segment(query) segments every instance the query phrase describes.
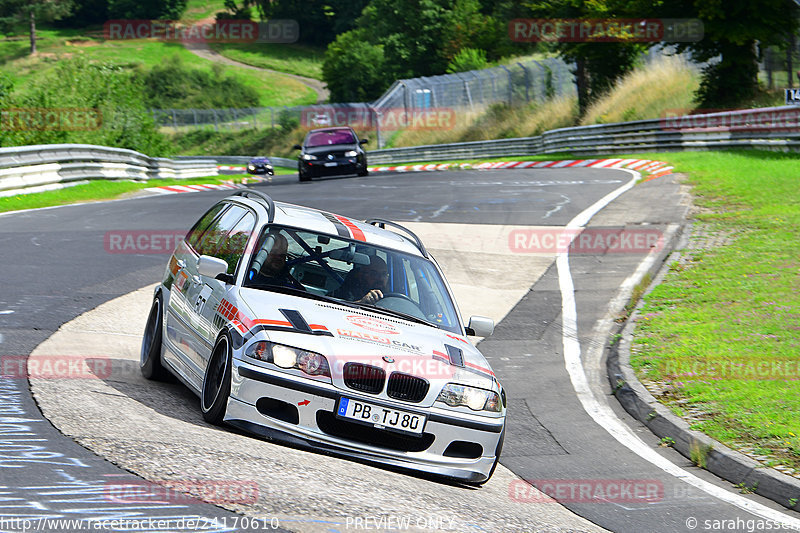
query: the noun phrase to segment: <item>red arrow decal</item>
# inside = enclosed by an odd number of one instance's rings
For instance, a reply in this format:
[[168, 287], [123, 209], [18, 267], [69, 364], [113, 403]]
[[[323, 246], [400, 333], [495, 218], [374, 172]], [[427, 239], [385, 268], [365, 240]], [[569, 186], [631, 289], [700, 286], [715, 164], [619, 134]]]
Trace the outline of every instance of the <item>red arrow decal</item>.
[[305, 406], [309, 404], [310, 404], [310, 400], [303, 400], [305, 401], [298, 402], [298, 406]]

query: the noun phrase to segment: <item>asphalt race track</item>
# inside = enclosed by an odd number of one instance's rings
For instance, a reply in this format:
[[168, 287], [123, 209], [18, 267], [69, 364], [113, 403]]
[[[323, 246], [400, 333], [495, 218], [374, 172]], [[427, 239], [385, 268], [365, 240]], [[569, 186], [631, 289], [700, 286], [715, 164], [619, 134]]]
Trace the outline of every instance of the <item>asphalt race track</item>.
[[[0, 354], [4, 377], [0, 377], [0, 531], [20, 531], [9, 519], [65, 518], [85, 521], [57, 531], [85, 531], [92, 520], [119, 518], [171, 520], [155, 529], [144, 522], [137, 531], [224, 531], [280, 528], [305, 531], [359, 530], [354, 518], [376, 517], [395, 506], [389, 495], [424, 495], [414, 513], [423, 513], [427, 502], [461, 515], [456, 529], [447, 520], [416, 522], [416, 530], [596, 531], [586, 520], [612, 531], [704, 531], [704, 520], [738, 520], [744, 526], [778, 516], [797, 521], [797, 515], [752, 494], [743, 495], [668, 448], [658, 448], [658, 439], [618, 408], [600, 363], [609, 306], [650, 249], [616, 253], [587, 249], [557, 261], [552, 249], [536, 254], [530, 238], [567, 225], [599, 200], [631, 181], [630, 172], [608, 169], [549, 169], [545, 170], [470, 171], [372, 175], [366, 178], [338, 178], [299, 184], [293, 176], [280, 176], [256, 186], [279, 200], [321, 208], [358, 219], [376, 217], [405, 222], [419, 232], [465, 300], [458, 299], [463, 315], [479, 314], [486, 291], [501, 295], [491, 311], [503, 317], [492, 336], [478, 344], [509, 393], [509, 420], [501, 471], [482, 489], [462, 487], [268, 443], [203, 424], [194, 397], [179, 385], [153, 384], [137, 378], [96, 382], [93, 405], [68, 400], [88, 395], [80, 380], [43, 385], [42, 408], [70, 415], [53, 423], [95, 451], [89, 451], [50, 425], [31, 395], [28, 381], [13, 373], [18, 364], [69, 321], [103, 304], [156, 283], [163, 273], [169, 253], [118, 253], [109, 249], [108, 232], [182, 232], [226, 192], [164, 195], [0, 215], [0, 272], [4, 273], [0, 298]], [[593, 216], [588, 225], [604, 235], [621, 229], [670, 235], [686, 211], [679, 187], [667, 176], [631, 188]], [[252, 506], [212, 505], [189, 499], [133, 501], [113, 497], [112, 487], [138, 480], [137, 473], [152, 479], [206, 479], [243, 470], [258, 483], [264, 496]], [[568, 487], [588, 486], [593, 488], [626, 485], [655, 491], [646, 499], [604, 492], [602, 496], [569, 493]], [[457, 500], [478, 501], [483, 496], [515, 520], [503, 526], [475, 504], [473, 517]], [[146, 418], [154, 413], [176, 425], [174, 433], [143, 443], [162, 428], [147, 429]], [[569, 511], [544, 500], [519, 479], [564, 489], [554, 495]], [[128, 344], [139, 341], [122, 308], [115, 324]], [[404, 530], [403, 522], [362, 522], [360, 530]], [[683, 469], [680, 479], [647, 459], [652, 453]], [[91, 409], [105, 409], [108, 435], [96, 434], [104, 429]], [[292, 520], [292, 495], [306, 491]], [[252, 525], [233, 511], [261, 518]], [[190, 530], [179, 520], [199, 519]], [[89, 341], [82, 348], [92, 356], [95, 348]], [[239, 452], [249, 446], [255, 450], [250, 458]], [[247, 470], [248, 458], [262, 470]], [[314, 494], [326, 505], [313, 506]]]

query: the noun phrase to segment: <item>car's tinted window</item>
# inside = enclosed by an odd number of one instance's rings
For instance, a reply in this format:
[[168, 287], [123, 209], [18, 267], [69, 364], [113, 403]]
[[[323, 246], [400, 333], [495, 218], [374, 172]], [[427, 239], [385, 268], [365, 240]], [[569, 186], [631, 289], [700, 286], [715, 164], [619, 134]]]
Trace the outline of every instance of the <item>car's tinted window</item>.
[[248, 241], [253, 232], [256, 220], [254, 215], [248, 212], [225, 237], [213, 255], [228, 262], [227, 274], [233, 274], [236, 270], [238, 265], [244, 253]]
[[199, 244], [195, 248], [198, 254], [214, 256], [220, 248], [227, 236], [247, 212], [245, 208], [235, 205], [231, 205], [221, 216], [214, 220], [207, 230], [205, 231]]
[[[299, 282], [308, 293], [360, 304], [359, 300], [371, 289], [380, 290], [384, 296], [374, 306], [403, 313], [456, 333], [461, 333], [454, 305], [443, 281], [433, 263], [421, 257], [371, 245], [362, 241], [354, 241], [307, 231], [277, 226], [264, 227], [251, 263], [245, 285], [269, 291], [271, 285], [292, 286], [282, 277], [291, 277], [293, 283]], [[285, 272], [264, 274], [277, 263], [269, 258], [275, 239], [266, 239], [268, 232], [273, 235], [280, 234], [287, 240], [286, 256], [276, 264], [286, 264]], [[269, 283], [265, 282], [266, 277], [273, 280]]]
[[353, 133], [349, 130], [330, 130], [324, 131], [310, 133], [306, 142], [306, 146], [313, 147], [342, 144], [353, 144], [357, 142], [354, 137]]
[[227, 204], [221, 203], [214, 206], [203, 215], [187, 234], [185, 238], [187, 244], [196, 250], [198, 244], [201, 240], [204, 234], [212, 222]]

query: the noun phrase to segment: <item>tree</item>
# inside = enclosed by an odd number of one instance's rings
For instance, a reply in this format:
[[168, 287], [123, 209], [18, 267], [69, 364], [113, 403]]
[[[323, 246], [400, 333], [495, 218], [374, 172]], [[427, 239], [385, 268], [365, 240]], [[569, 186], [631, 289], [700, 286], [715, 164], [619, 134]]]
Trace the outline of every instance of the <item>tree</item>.
[[5, 26], [16, 26], [27, 23], [29, 27], [30, 45], [30, 54], [36, 54], [36, 21], [45, 22], [57, 20], [70, 14], [74, 8], [73, 0], [0, 0], [0, 22]]
[[700, 41], [678, 44], [678, 51], [688, 50], [696, 61], [705, 63], [701, 84], [696, 99], [699, 106], [706, 108], [726, 108], [738, 106], [754, 96], [758, 89], [758, 48], [763, 49], [770, 45], [786, 46], [786, 39], [798, 31], [798, 6], [791, 0], [728, 0], [721, 2], [714, 0], [659, 0], [647, 3], [652, 15], [667, 18], [680, 18], [695, 17], [700, 19], [704, 26], [704, 36]]
[[395, 80], [384, 75], [385, 67], [384, 51], [382, 45], [369, 44], [363, 30], [352, 30], [338, 36], [334, 42], [329, 45], [325, 55], [322, 71], [323, 77], [330, 92], [330, 102], [361, 102], [375, 99]]
[[187, 0], [108, 0], [108, 9], [109, 17], [113, 19], [179, 20], [182, 16], [186, 8]]
[[[650, 45], [629, 40], [622, 34], [618, 40], [613, 42], [556, 42], [553, 47], [563, 59], [574, 64], [580, 114], [584, 113], [591, 103], [612, 87], [616, 81], [632, 70], [638, 57]], [[552, 19], [609, 19], [642, 18], [642, 12], [626, 0], [596, 0], [592, 2], [585, 2], [581, 0], [545, 0], [525, 3], [531, 16]]]

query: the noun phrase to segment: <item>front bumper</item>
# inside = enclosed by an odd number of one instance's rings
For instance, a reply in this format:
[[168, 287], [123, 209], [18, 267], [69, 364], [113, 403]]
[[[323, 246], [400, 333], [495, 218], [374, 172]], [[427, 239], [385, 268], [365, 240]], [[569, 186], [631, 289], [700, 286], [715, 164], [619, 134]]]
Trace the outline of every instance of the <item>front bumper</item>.
[[[323, 160], [301, 160], [300, 165], [305, 176], [315, 177], [341, 175], [356, 174], [364, 169], [365, 166], [357, 160], [351, 160], [352, 158], [331, 161]], [[335, 162], [336, 166], [325, 166]]]
[[259, 175], [263, 174], [264, 175], [270, 175], [270, 176], [274, 175], [274, 168], [270, 166], [271, 167], [267, 167], [259, 166], [253, 167], [247, 166], [247, 170], [250, 174]]
[[[232, 386], [225, 419], [228, 423], [265, 437], [340, 455], [444, 476], [474, 483], [485, 481], [491, 472], [504, 425], [503, 418], [472, 417], [466, 418], [440, 408], [423, 408], [401, 402], [391, 404], [351, 390], [339, 390], [331, 385], [274, 371], [234, 358], [232, 372]], [[426, 414], [427, 420], [422, 437], [413, 437], [338, 419], [333, 415], [340, 396]]]

